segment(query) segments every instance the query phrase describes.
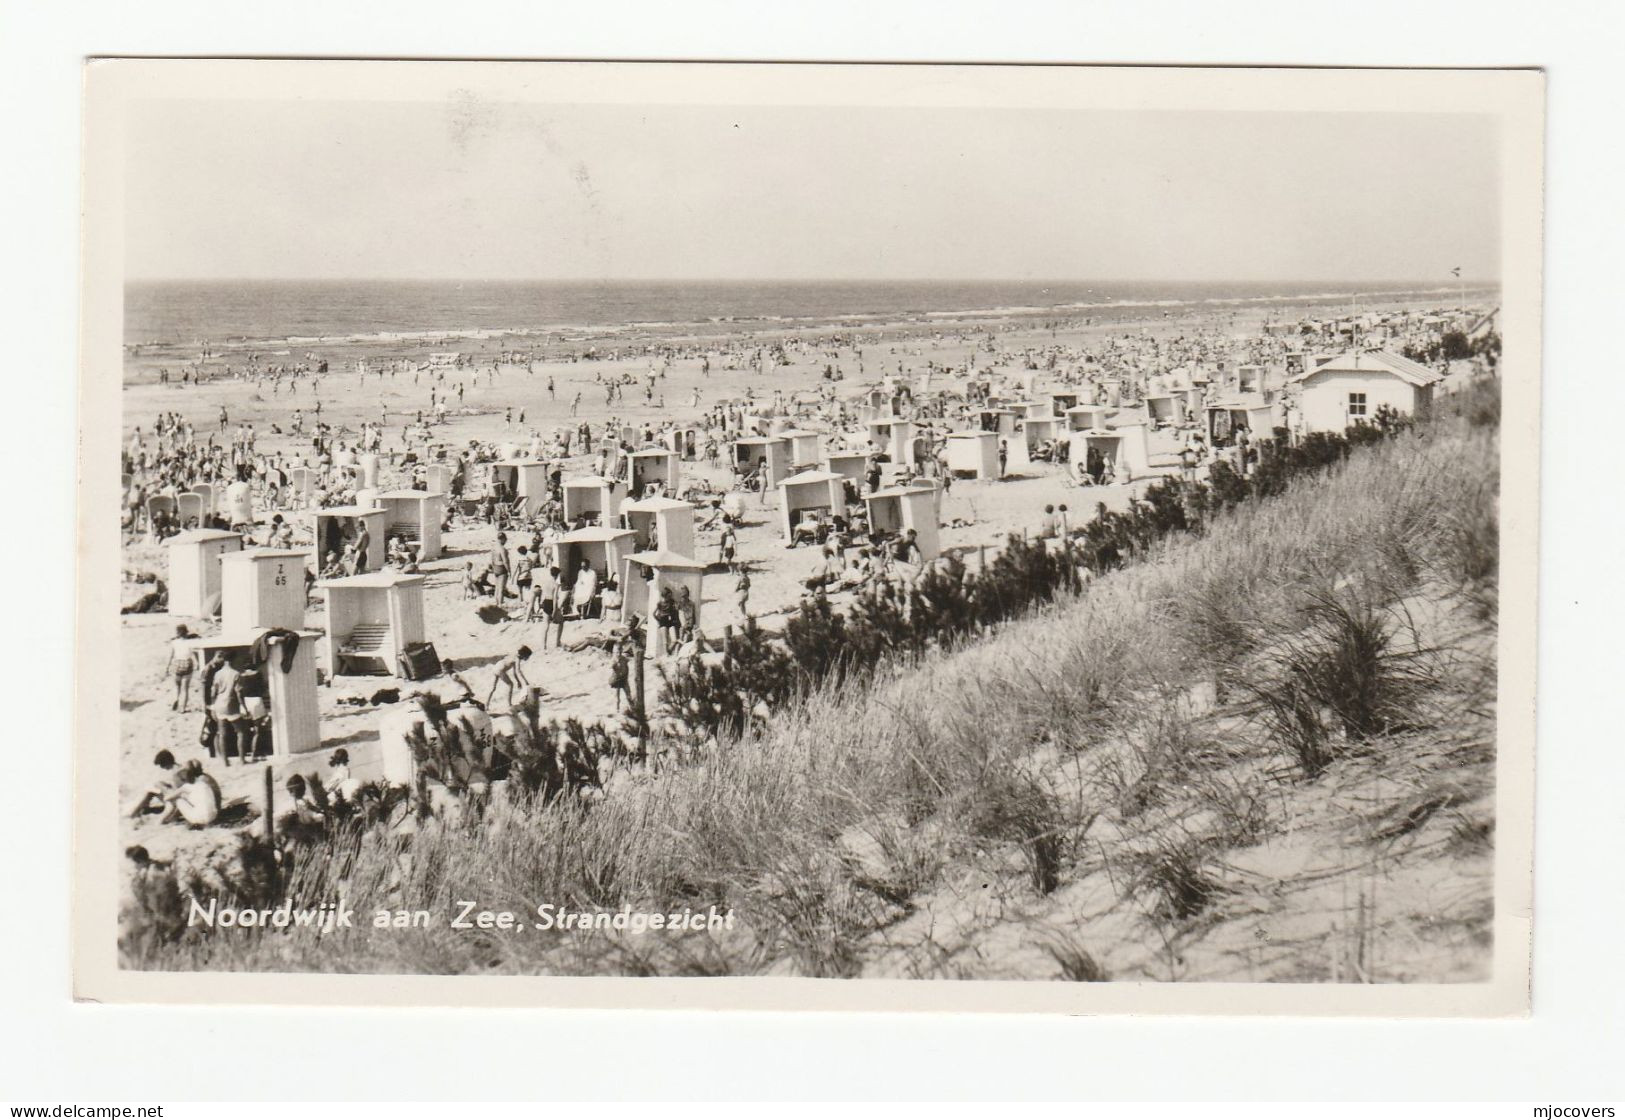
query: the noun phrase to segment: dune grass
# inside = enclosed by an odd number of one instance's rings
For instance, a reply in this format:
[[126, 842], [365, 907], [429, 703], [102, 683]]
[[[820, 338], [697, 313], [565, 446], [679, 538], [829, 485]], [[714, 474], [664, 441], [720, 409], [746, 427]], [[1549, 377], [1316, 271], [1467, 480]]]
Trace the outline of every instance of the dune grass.
[[[427, 909], [437, 917], [430, 929], [338, 931], [324, 936], [233, 931], [198, 936], [165, 926], [173, 892], [155, 888], [126, 917], [123, 952], [127, 967], [384, 972], [852, 976], [863, 972], [873, 941], [913, 911], [917, 901], [965, 866], [1007, 868], [1005, 887], [1041, 899], [1073, 875], [1102, 812], [1121, 824], [1176, 802], [1199, 823], [1122, 850], [1124, 896], [1143, 896], [1154, 919], [1175, 925], [1197, 918], [1222, 892], [1209, 863], [1224, 846], [1250, 843], [1273, 828], [1270, 791], [1226, 775], [1229, 744], [1195, 727], [1196, 715], [1228, 704], [1285, 763], [1277, 782], [1313, 781], [1351, 744], [1417, 723], [1433, 681], [1405, 640], [1391, 605], [1422, 588], [1493, 605], [1496, 434], [1492, 425], [1450, 418], [1369, 448], [1267, 500], [1247, 499], [1121, 569], [956, 649], [889, 658], [861, 678], [843, 675], [696, 753], [690, 764], [624, 781], [600, 802], [502, 797], [419, 823], [407, 834], [380, 828], [344, 830], [326, 842], [289, 850], [275, 889], [246, 880], [225, 885], [249, 897], [344, 898], [364, 916], [376, 909]], [[736, 928], [671, 936], [450, 930], [446, 923], [465, 898], [495, 909], [732, 909]], [[1088, 981], [1106, 976], [1085, 933], [1050, 937], [1045, 958], [1065, 976]]]

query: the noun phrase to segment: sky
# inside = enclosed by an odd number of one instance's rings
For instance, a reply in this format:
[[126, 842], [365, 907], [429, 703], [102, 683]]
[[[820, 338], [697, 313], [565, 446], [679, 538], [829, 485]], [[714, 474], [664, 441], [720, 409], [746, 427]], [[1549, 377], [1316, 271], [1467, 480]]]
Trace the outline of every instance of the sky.
[[1499, 158], [1495, 118], [1462, 114], [971, 110], [925, 108], [558, 105], [224, 99], [138, 102], [129, 107], [126, 178], [126, 271], [128, 278], [425, 279], [816, 279], [1414, 280], [1499, 277]]

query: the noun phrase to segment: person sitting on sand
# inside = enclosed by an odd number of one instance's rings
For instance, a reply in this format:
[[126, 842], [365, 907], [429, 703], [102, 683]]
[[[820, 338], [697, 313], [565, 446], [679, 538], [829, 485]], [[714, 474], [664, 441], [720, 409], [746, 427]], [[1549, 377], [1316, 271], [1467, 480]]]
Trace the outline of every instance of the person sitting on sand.
[[508, 709], [512, 710], [514, 690], [518, 688], [527, 691], [532, 687], [523, 670], [523, 663], [531, 657], [532, 652], [528, 646], [521, 645], [516, 652], [498, 664], [485, 705], [489, 708], [499, 686], [506, 685]]
[[180, 777], [176, 772], [176, 761], [170, 750], [162, 749], [154, 756], [153, 763], [158, 772], [151, 783], [129, 811], [128, 816], [138, 819], [150, 813], [166, 810], [181, 785]]
[[313, 795], [311, 786], [301, 774], [293, 773], [287, 779], [284, 787], [291, 802], [290, 814], [303, 824], [322, 824], [325, 820], [326, 814], [324, 806], [319, 803]]
[[182, 820], [192, 829], [200, 829], [210, 826], [218, 819], [222, 800], [221, 790], [214, 778], [205, 772], [201, 763], [195, 759], [187, 762], [178, 775], [181, 783], [171, 797], [169, 810], [162, 819], [162, 824]]
[[403, 538], [399, 536], [390, 537], [386, 551], [386, 565], [397, 567], [408, 571], [415, 567], [412, 554]]
[[1059, 525], [1053, 504], [1046, 504], [1038, 535], [1042, 539], [1050, 539], [1059, 535]]
[[347, 750], [341, 746], [331, 754], [328, 760], [329, 767], [328, 788], [335, 795], [353, 805], [360, 791], [361, 781], [351, 775], [349, 767], [350, 761]]

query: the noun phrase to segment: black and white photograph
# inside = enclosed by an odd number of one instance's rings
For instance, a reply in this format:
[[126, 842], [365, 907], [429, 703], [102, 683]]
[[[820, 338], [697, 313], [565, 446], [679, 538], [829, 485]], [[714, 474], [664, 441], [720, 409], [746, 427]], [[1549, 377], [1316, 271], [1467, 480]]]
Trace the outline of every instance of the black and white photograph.
[[76, 991], [106, 1000], [636, 1004], [678, 979], [683, 1005], [748, 1005], [1505, 1015], [1529, 1006], [1542, 80], [1539, 72], [143, 60], [87, 65], [85, 308], [80, 495]]

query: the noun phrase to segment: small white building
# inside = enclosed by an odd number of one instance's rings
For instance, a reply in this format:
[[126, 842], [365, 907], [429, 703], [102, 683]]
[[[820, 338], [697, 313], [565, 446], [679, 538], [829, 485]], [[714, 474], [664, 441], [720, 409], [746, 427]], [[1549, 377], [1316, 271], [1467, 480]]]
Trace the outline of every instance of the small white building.
[[584, 517], [594, 524], [606, 525], [619, 509], [625, 494], [624, 486], [601, 476], [583, 476], [566, 480], [562, 483], [563, 499], [563, 515], [566, 523], [572, 524]]
[[800, 429], [790, 429], [779, 433], [780, 437], [790, 441], [790, 463], [793, 471], [798, 471], [817, 468], [821, 453], [819, 433]]
[[786, 543], [795, 543], [795, 526], [809, 517], [816, 517], [826, 522], [845, 513], [844, 478], [840, 475], [827, 471], [809, 470], [789, 477], [779, 484], [781, 525]]
[[621, 618], [624, 624], [636, 618], [645, 620], [646, 653], [656, 658], [667, 652], [659, 628], [652, 622], [652, 615], [662, 592], [669, 588], [677, 599], [685, 588], [694, 606], [696, 631], [702, 625], [703, 579], [706, 565], [688, 556], [661, 550], [632, 553], [624, 558], [621, 578], [622, 596]]
[[257, 645], [265, 658], [257, 666], [265, 679], [269, 742], [261, 739], [259, 749], [263, 752], [268, 744], [273, 760], [282, 761], [293, 755], [313, 753], [321, 748], [319, 707], [317, 692], [317, 652], [322, 635], [290, 626], [294, 636], [281, 635], [260, 641], [268, 633], [264, 628], [226, 629], [217, 635], [179, 641], [175, 647], [193, 655], [198, 677], [216, 653], [224, 653], [229, 663], [239, 670], [255, 667], [254, 654]]
[[939, 523], [936, 505], [937, 498], [935, 487], [904, 486], [885, 488], [864, 496], [871, 530], [904, 536], [912, 528], [916, 534], [916, 542], [922, 561], [930, 562], [940, 555]]
[[561, 581], [568, 586], [573, 585], [583, 560], [598, 575], [600, 590], [611, 577], [619, 578], [624, 558], [634, 552], [636, 536], [632, 530], [598, 526], [591, 526], [567, 532], [553, 544], [554, 562], [559, 569]]
[[680, 475], [680, 457], [677, 452], [664, 448], [645, 448], [631, 453], [628, 457], [627, 492], [634, 496], [642, 496], [650, 484], [659, 483], [667, 495], [674, 496], [678, 492]]
[[1000, 475], [998, 458], [999, 436], [997, 432], [985, 431], [951, 432], [946, 439], [946, 466], [955, 476], [977, 479], [998, 479]]
[[400, 656], [409, 647], [425, 641], [423, 595], [425, 576], [395, 572], [375, 572], [344, 578], [318, 581], [317, 586], [325, 591], [326, 636], [321, 641], [322, 660], [330, 676], [351, 675], [395, 675], [399, 672]]
[[414, 490], [380, 492], [374, 499], [375, 505], [385, 512], [385, 530], [388, 537], [399, 537], [409, 545], [417, 547], [419, 559], [424, 562], [438, 559], [441, 554], [441, 524], [444, 517], [446, 496], [442, 493]]
[[778, 437], [746, 437], [735, 441], [732, 450], [733, 462], [741, 471], [748, 472], [755, 470], [760, 462], [765, 460], [767, 467], [766, 487], [774, 488], [791, 473], [791, 447], [789, 441]]
[[1108, 415], [1112, 410], [1105, 405], [1087, 404], [1080, 404], [1067, 408], [1064, 414], [1069, 431], [1101, 430], [1108, 427]]
[[635, 545], [639, 551], [648, 552], [662, 551], [687, 556], [694, 556], [694, 508], [691, 503], [668, 497], [656, 497], [622, 503], [623, 526], [635, 533]]
[[911, 421], [899, 419], [878, 419], [869, 421], [868, 425], [871, 442], [889, 457], [891, 463], [898, 466], [915, 466], [914, 447], [915, 426]]
[[825, 459], [824, 468], [830, 472], [852, 481], [860, 487], [863, 483], [870, 465], [871, 453], [866, 450], [844, 450], [831, 452]]
[[212, 618], [220, 608], [222, 594], [221, 558], [225, 554], [240, 551], [244, 545], [239, 533], [220, 530], [199, 529], [178, 534], [167, 541], [169, 560], [168, 613], [179, 617]]
[[1355, 351], [1330, 358], [1312, 358], [1306, 369], [1291, 379], [1298, 388], [1302, 426], [1305, 432], [1327, 431], [1340, 432], [1351, 425], [1371, 422], [1383, 405], [1404, 416], [1424, 418], [1431, 412], [1434, 390], [1444, 376], [1410, 359], [1382, 350]]
[[1184, 399], [1181, 395], [1173, 393], [1158, 393], [1145, 396], [1143, 400], [1146, 421], [1153, 426], [1160, 424], [1177, 426], [1185, 422]]
[[300, 629], [304, 623], [307, 596], [305, 583], [307, 554], [302, 551], [253, 548], [221, 555], [221, 625], [224, 630], [238, 632], [266, 628]]
[[357, 573], [376, 571], [384, 566], [387, 544], [385, 537], [387, 511], [376, 507], [349, 506], [320, 508], [311, 512], [314, 525], [312, 553], [315, 570], [320, 574], [326, 556], [331, 553], [342, 558], [349, 543], [364, 526], [368, 535], [368, 548]]
[[1029, 416], [1023, 423], [1022, 428], [1023, 440], [1029, 460], [1044, 444], [1058, 440], [1063, 433], [1061, 429], [1062, 421], [1050, 414], [1040, 417]]
[[1069, 436], [1069, 458], [1074, 475], [1080, 477], [1087, 472], [1090, 450], [1097, 452], [1111, 468], [1116, 482], [1121, 483], [1149, 474], [1149, 450], [1144, 425], [1132, 425], [1111, 429], [1097, 429], [1075, 432]]
[[539, 460], [507, 459], [491, 463], [489, 469], [490, 488], [505, 502], [521, 501], [524, 515], [529, 518], [540, 512], [548, 497], [548, 463]]

